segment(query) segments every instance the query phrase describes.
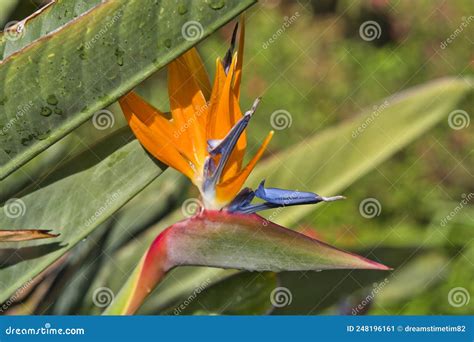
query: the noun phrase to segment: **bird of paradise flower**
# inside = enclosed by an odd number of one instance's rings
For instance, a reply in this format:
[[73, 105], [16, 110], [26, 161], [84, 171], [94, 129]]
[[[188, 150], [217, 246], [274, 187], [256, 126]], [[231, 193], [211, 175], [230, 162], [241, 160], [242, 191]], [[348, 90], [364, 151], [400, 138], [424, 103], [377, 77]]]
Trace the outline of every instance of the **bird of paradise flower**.
[[[335, 248], [315, 239], [279, 226], [254, 213], [266, 209], [340, 200], [343, 196], [325, 197], [313, 193], [265, 187], [263, 180], [256, 190], [242, 186], [264, 152], [273, 135], [273, 131], [269, 132], [258, 150], [246, 166], [243, 162], [247, 144], [245, 131], [261, 99], [257, 98], [249, 110], [242, 114], [239, 104], [242, 73], [245, 28], [243, 17], [240, 23], [238, 51], [234, 54], [238, 25], [235, 27], [230, 47], [223, 59], [216, 59], [216, 72], [212, 87], [199, 54], [194, 47], [168, 65], [168, 87], [171, 112], [171, 120], [162, 112], [149, 104], [133, 91], [119, 100], [124, 114], [132, 131], [143, 146], [154, 157], [187, 176], [199, 190], [203, 201], [203, 207], [195, 216], [179, 222], [166, 229], [155, 240], [114, 302], [105, 313], [112, 314], [130, 314], [135, 312], [149, 293], [169, 270], [180, 265], [200, 265], [251, 270], [299, 270], [353, 268], [388, 270], [386, 266]], [[252, 246], [245, 254], [229, 247], [229, 243], [233, 239]], [[255, 204], [254, 199], [262, 200]]]

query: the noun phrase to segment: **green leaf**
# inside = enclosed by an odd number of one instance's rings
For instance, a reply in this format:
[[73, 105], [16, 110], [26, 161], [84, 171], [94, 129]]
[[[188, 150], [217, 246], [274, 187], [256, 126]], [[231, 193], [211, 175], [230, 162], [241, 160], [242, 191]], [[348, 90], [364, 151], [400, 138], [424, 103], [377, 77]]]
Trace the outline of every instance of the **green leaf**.
[[[106, 144], [99, 144], [94, 150], [89, 150], [71, 161], [62, 168], [54, 172], [42, 182], [40, 189], [18, 199], [10, 199], [0, 211], [0, 227], [9, 227], [9, 229], [20, 229], [36, 227], [53, 230], [61, 235], [51, 244], [35, 242], [10, 245], [19, 248], [17, 254], [21, 256], [22, 249], [35, 250], [38, 257], [34, 259], [20, 258], [12, 264], [3, 265], [0, 269], [0, 302], [6, 300], [15, 290], [38, 274], [76, 245], [134, 196], [142, 190], [161, 173], [164, 167], [156, 164], [148, 155], [136, 140], [123, 145], [125, 140], [132, 135], [130, 130], [116, 133], [113, 139], [109, 139]], [[23, 210], [13, 211], [13, 205], [19, 206]]]
[[[189, 2], [184, 9], [169, 1], [110, 1], [105, 1], [50, 33], [37, 39], [24, 48], [9, 56], [0, 62], [0, 83], [7, 85], [0, 90], [0, 145], [0, 180], [87, 120], [96, 112], [113, 102], [149, 76], [254, 3], [254, 0], [228, 0], [219, 8], [203, 0]], [[46, 16], [45, 22], [52, 20], [52, 10], [47, 10], [37, 16]], [[98, 70], [103, 72], [98, 76]]]
[[[337, 194], [418, 137], [427, 131], [458, 107], [468, 94], [473, 94], [473, 86], [472, 79], [459, 79], [447, 78], [408, 90], [388, 98], [379, 105], [377, 110], [372, 109], [363, 112], [353, 120], [346, 122], [317, 134], [301, 143], [260, 163], [251, 175], [248, 183], [254, 185], [265, 179], [267, 186], [312, 191], [324, 196], [328, 196]], [[312, 206], [295, 206], [281, 211], [268, 211], [273, 220], [283, 225], [292, 225], [316, 208]]]
[[191, 295], [182, 302], [177, 303], [172, 307], [164, 311], [162, 314], [175, 315], [259, 315], [268, 314], [273, 308], [271, 301], [272, 293], [278, 286], [278, 281], [277, 274], [269, 272], [265, 272], [261, 273], [257, 272], [242, 272], [220, 281], [210, 286], [210, 279], [203, 282], [198, 287], [194, 288]]

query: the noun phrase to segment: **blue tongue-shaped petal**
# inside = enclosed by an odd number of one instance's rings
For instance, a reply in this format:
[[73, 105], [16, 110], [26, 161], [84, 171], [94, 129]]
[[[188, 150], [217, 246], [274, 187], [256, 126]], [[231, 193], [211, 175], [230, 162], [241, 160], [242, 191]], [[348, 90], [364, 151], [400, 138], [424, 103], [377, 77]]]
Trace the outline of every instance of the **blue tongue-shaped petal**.
[[251, 109], [245, 113], [245, 115], [236, 123], [225, 137], [223, 140], [208, 140], [208, 151], [211, 157], [220, 156], [219, 160], [212, 173], [205, 179], [203, 187], [205, 192], [212, 191], [214, 190], [216, 185], [222, 174], [224, 168], [241, 135], [247, 126], [261, 99], [257, 97]]
[[288, 190], [276, 188], [265, 188], [264, 183], [266, 181], [262, 181], [259, 186], [255, 193], [256, 197], [268, 202], [284, 206], [290, 205], [307, 204], [312, 204], [324, 201], [333, 201], [345, 198], [343, 196], [323, 197], [311, 192], [305, 192], [294, 190]]
[[249, 188], [243, 188], [237, 195], [228, 206], [228, 210], [231, 211], [238, 211], [240, 207], [241, 208], [244, 207], [248, 207], [255, 196], [255, 192]]
[[[274, 188], [265, 188], [263, 180], [255, 192], [251, 191], [251, 198], [248, 190], [245, 189], [241, 192], [236, 197], [227, 208], [229, 211], [249, 214], [259, 211], [273, 208], [297, 205], [310, 204], [315, 204], [321, 202], [329, 202], [346, 198], [342, 196], [324, 197], [311, 192], [304, 192]], [[254, 204], [249, 204], [254, 197], [255, 196], [264, 200], [264, 203]], [[245, 190], [248, 195], [246, 197], [244, 191]]]

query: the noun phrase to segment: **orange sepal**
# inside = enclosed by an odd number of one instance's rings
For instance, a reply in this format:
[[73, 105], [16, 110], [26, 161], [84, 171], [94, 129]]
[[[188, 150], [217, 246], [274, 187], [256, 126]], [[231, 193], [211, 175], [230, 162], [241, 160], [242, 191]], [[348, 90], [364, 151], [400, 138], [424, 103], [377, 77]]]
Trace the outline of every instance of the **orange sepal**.
[[206, 157], [206, 142], [205, 129], [208, 113], [208, 106], [204, 96], [184, 58], [180, 57], [169, 64], [168, 87], [171, 111], [176, 129], [181, 133], [180, 137], [183, 141], [182, 143], [187, 146], [186, 155], [193, 163], [198, 168], [202, 166]]
[[[141, 112], [139, 116], [125, 98], [118, 101], [132, 131], [144, 148], [156, 158], [166, 164], [176, 169], [194, 181], [194, 173], [189, 163], [179, 152], [173, 145], [168, 133], [160, 126], [161, 123], [160, 116], [150, 112]], [[144, 119], [142, 121], [140, 117]]]

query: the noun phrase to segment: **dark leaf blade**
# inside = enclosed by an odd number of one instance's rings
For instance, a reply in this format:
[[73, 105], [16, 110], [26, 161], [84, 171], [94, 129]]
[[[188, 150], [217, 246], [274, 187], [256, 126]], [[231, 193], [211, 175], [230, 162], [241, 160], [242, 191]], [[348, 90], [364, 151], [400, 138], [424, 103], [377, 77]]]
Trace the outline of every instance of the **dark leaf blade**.
[[[174, 2], [164, 1], [108, 1], [102, 2], [56, 30], [35, 40], [30, 44], [10, 55], [0, 62], [0, 83], [6, 85], [0, 89], [0, 146], [0, 179], [5, 177], [42, 151], [89, 119], [100, 110], [109, 105], [156, 71], [184, 52], [251, 5], [254, 0], [236, 1], [227, 1], [222, 8], [214, 9], [204, 0], [189, 2], [186, 13], [179, 12]], [[39, 15], [51, 15], [54, 11], [50, 9]], [[111, 117], [107, 119], [113, 122], [115, 118]]]

